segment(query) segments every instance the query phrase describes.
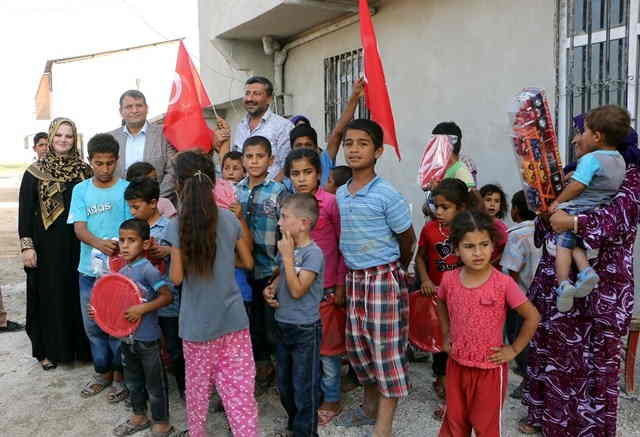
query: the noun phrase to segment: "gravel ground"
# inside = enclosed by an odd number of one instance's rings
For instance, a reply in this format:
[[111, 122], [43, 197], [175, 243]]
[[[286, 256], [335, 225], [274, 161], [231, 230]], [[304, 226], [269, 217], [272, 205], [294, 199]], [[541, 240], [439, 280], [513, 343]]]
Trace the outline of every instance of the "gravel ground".
[[[0, 435], [10, 437], [69, 436], [110, 436], [114, 427], [127, 418], [128, 412], [123, 404], [108, 405], [105, 393], [89, 399], [82, 399], [79, 395], [80, 388], [92, 374], [92, 367], [88, 365], [61, 366], [51, 372], [44, 372], [32, 357], [29, 339], [24, 332], [0, 334]], [[15, 175], [0, 175], [0, 279], [6, 307], [12, 320], [25, 322], [25, 283], [16, 244], [16, 187], [19, 180]], [[433, 380], [429, 363], [412, 363], [410, 372], [412, 388], [408, 397], [401, 401], [396, 417], [394, 432], [396, 437], [436, 436], [440, 424], [432, 419], [431, 414], [438, 404], [431, 388]], [[640, 436], [640, 412], [638, 400], [622, 395], [619, 405], [619, 436], [629, 437]], [[260, 424], [265, 433], [274, 429], [284, 415], [275, 392], [271, 391], [259, 398]], [[517, 420], [526, 414], [525, 408], [510, 397], [503, 411], [504, 436], [519, 436], [516, 427]], [[185, 429], [185, 411], [171, 379], [170, 397], [172, 422], [179, 429]], [[211, 412], [208, 424], [210, 436], [231, 436], [223, 414]], [[320, 430], [320, 437], [338, 436], [353, 437], [366, 435], [371, 428], [348, 430], [330, 425]], [[345, 398], [346, 407], [358, 405], [361, 400], [360, 390], [347, 394]], [[509, 391], [513, 390], [521, 380], [511, 372]]]

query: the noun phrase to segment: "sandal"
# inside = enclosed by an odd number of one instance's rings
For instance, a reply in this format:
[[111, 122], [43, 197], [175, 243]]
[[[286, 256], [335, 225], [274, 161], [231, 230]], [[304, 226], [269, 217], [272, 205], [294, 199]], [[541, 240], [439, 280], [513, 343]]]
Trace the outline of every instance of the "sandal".
[[107, 401], [112, 404], [118, 403], [128, 398], [129, 396], [129, 391], [123, 383], [115, 383], [111, 388], [109, 394], [108, 392]]
[[81, 397], [88, 398], [93, 396], [101, 392], [112, 384], [112, 381], [106, 380], [103, 376], [99, 375], [94, 375], [92, 379], [85, 384], [80, 393]]
[[541, 433], [541, 427], [534, 426], [527, 423], [527, 419], [526, 417], [519, 420], [517, 429], [521, 433], [527, 435], [535, 435]]
[[44, 371], [49, 371], [54, 369], [57, 368], [57, 364], [47, 360], [44, 360], [40, 362], [41, 366]]
[[[160, 432], [151, 430], [147, 433], [146, 437], [173, 437], [177, 434], [175, 434], [176, 430], [172, 425], [169, 430], [165, 432]], [[182, 433], [178, 434], [182, 436]]]
[[375, 425], [376, 421], [374, 418], [367, 416], [362, 407], [356, 407], [347, 411], [339, 416], [334, 422], [336, 426], [343, 427], [357, 427], [371, 425]]
[[119, 425], [113, 430], [113, 434], [118, 437], [128, 436], [151, 427], [151, 421], [149, 420], [142, 424], [136, 424], [132, 422], [128, 419], [127, 421]]
[[342, 405], [336, 411], [325, 409], [318, 409], [318, 426], [324, 426], [331, 422], [334, 418], [340, 415], [342, 411]]
[[439, 405], [437, 409], [433, 412], [432, 416], [434, 420], [438, 421], [442, 421], [446, 413], [446, 404], [442, 403], [444, 404]]

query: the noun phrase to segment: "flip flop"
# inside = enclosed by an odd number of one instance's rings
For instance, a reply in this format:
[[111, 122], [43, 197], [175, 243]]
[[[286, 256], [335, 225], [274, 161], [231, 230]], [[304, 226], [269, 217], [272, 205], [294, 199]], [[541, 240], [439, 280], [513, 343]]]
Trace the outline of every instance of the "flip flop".
[[376, 420], [366, 415], [362, 407], [357, 407], [352, 409], [348, 410], [335, 419], [334, 424], [340, 427], [357, 427], [362, 426], [375, 425]]
[[149, 428], [151, 427], [151, 421], [149, 420], [142, 424], [135, 424], [128, 419], [127, 421], [119, 425], [113, 430], [113, 434], [117, 437], [122, 437], [131, 435]]
[[342, 407], [339, 407], [339, 409], [335, 411], [331, 410], [323, 409], [319, 409], [318, 412], [318, 425], [320, 426], [324, 426], [331, 422], [334, 418], [340, 415], [342, 411]]
[[99, 375], [94, 375], [92, 379], [85, 384], [80, 393], [81, 397], [88, 398], [98, 394], [111, 385], [112, 381], [107, 380]]
[[532, 426], [527, 423], [527, 418], [523, 418], [518, 421], [518, 426], [517, 428], [520, 433], [527, 435], [533, 435], [540, 434], [541, 432], [541, 427]]
[[169, 430], [165, 432], [161, 432], [150, 430], [146, 435], [146, 437], [171, 437], [175, 436], [176, 431], [174, 427], [172, 425]]
[[118, 384], [113, 384], [109, 393], [108, 392], [107, 400], [109, 403], [114, 404], [123, 401], [129, 397], [129, 392], [126, 386], [122, 383]]

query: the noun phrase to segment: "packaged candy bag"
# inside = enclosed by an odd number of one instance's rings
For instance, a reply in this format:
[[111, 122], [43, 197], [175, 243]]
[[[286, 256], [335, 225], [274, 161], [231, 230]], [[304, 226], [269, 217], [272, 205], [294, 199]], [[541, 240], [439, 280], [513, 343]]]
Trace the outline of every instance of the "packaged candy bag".
[[452, 139], [447, 135], [433, 135], [427, 144], [421, 160], [419, 171], [419, 183], [424, 190], [431, 188], [443, 179], [452, 153], [453, 153]]

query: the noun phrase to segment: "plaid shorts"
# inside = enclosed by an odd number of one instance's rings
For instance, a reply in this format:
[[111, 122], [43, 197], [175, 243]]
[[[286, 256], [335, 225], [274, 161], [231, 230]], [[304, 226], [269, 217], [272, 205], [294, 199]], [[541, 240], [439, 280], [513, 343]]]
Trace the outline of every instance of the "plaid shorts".
[[351, 270], [347, 273], [346, 282], [348, 309], [348, 315], [346, 327], [346, 346], [348, 358], [361, 384], [376, 384], [381, 394], [388, 398], [398, 398], [408, 395], [408, 365], [406, 354], [408, 343], [408, 319], [409, 313], [406, 274], [398, 262], [362, 270]]

